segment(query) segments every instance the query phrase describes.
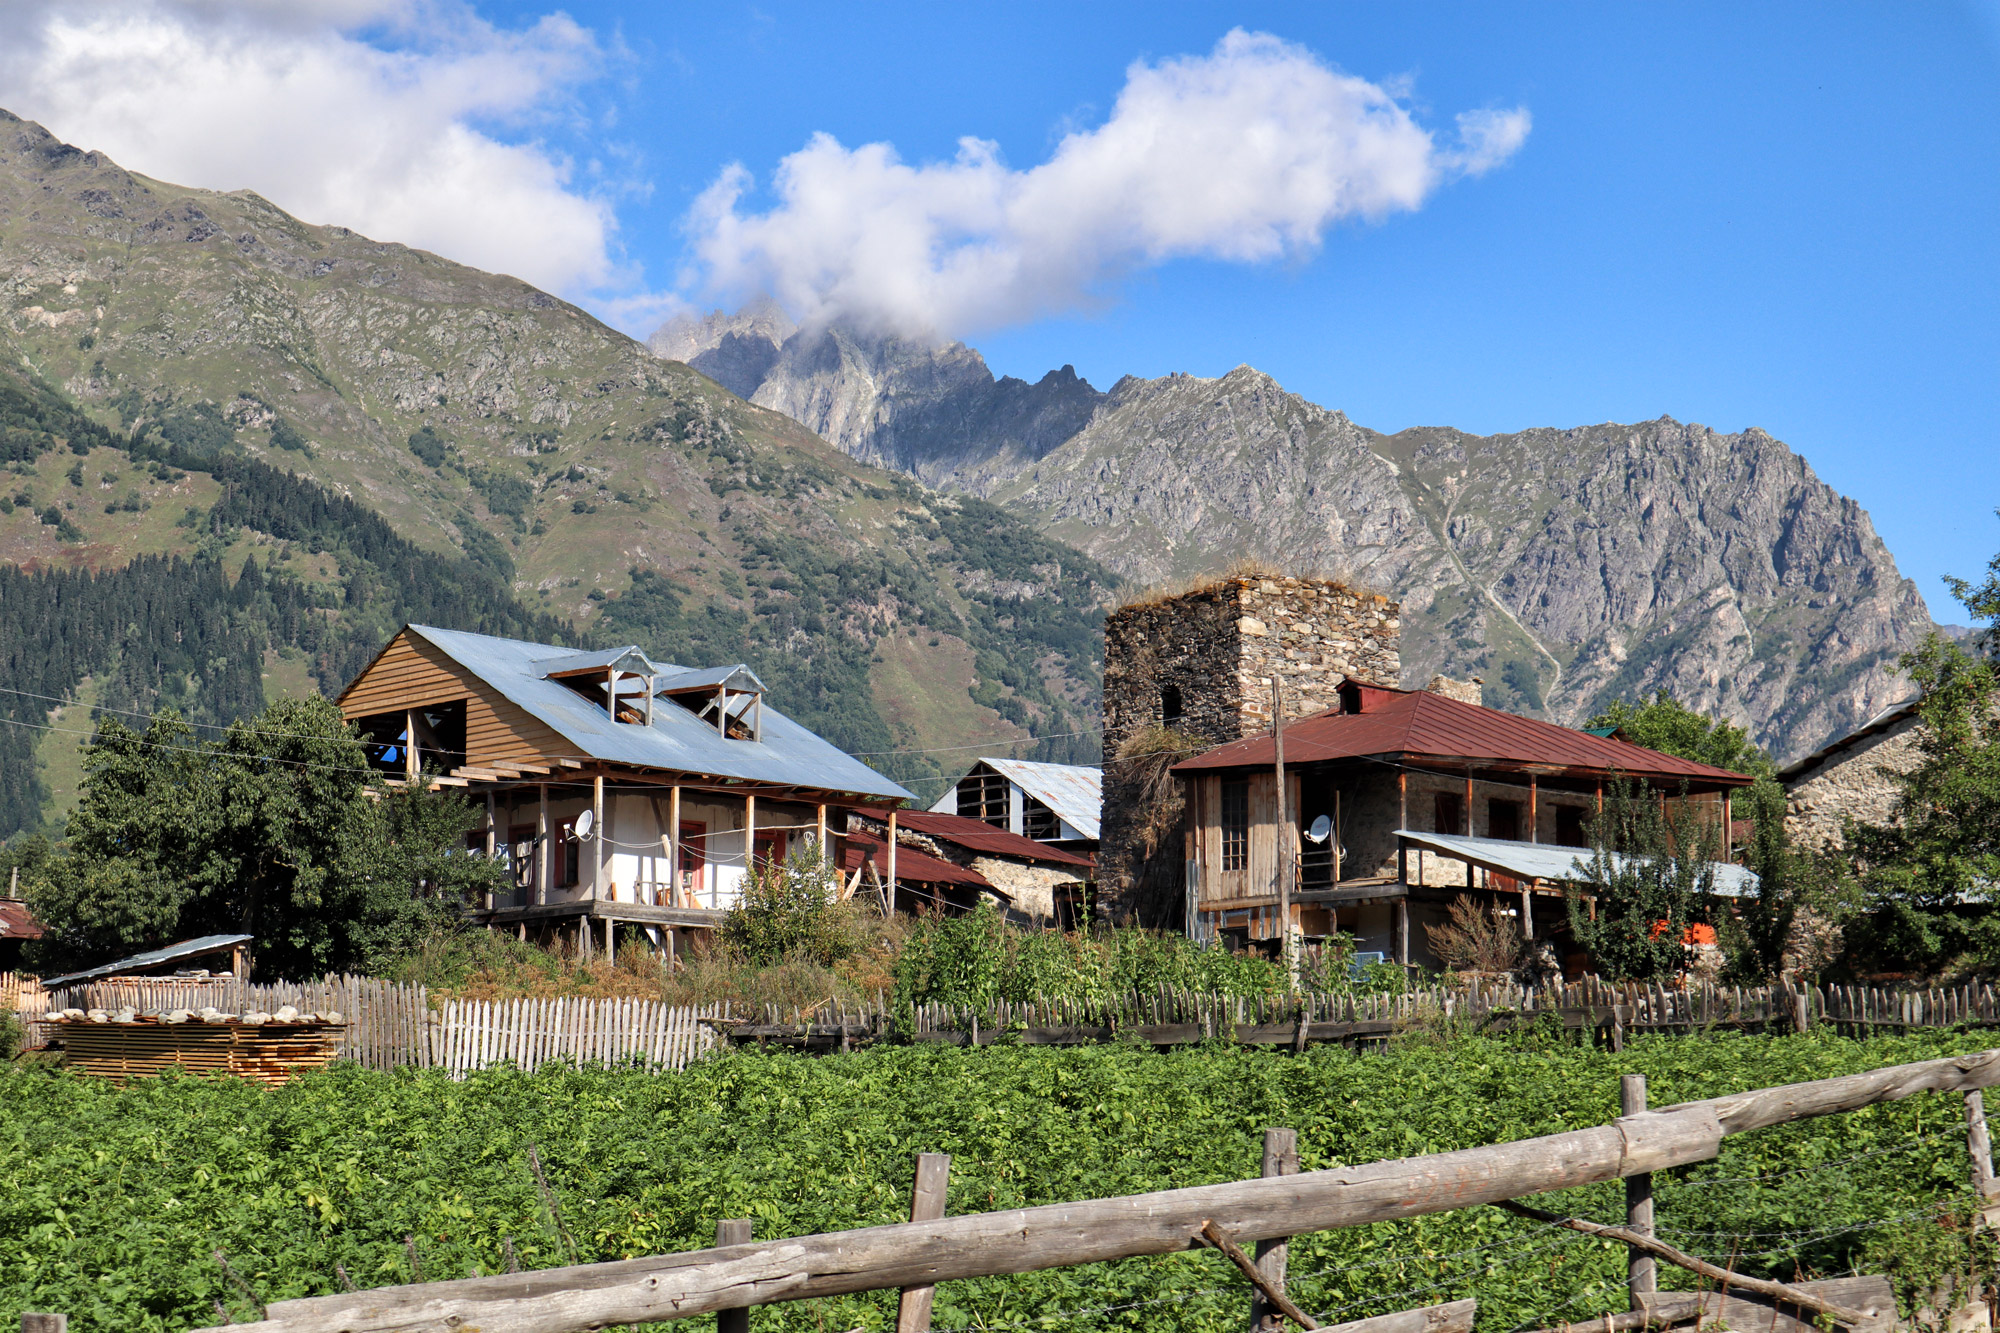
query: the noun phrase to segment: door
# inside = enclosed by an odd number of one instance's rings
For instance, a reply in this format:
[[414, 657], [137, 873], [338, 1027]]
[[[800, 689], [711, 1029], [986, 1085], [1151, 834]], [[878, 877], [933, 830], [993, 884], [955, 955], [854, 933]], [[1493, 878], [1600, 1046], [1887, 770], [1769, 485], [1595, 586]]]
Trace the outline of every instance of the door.
[[705, 888], [707, 823], [698, 821], [682, 821], [678, 827], [680, 884], [679, 891], [686, 906], [694, 907], [704, 906], [699, 897]]

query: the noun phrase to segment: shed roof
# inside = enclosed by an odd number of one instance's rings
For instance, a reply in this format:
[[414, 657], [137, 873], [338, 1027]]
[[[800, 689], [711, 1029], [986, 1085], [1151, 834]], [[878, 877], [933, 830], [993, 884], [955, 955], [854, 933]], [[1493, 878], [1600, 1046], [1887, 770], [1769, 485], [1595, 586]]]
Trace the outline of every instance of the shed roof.
[[[651, 725], [615, 722], [603, 707], [547, 676], [553, 662], [573, 663], [580, 655], [561, 647], [413, 624], [406, 631], [425, 640], [574, 746], [573, 758], [870, 797], [891, 803], [913, 799], [910, 793], [767, 704], [763, 708], [761, 739], [723, 738], [713, 726], [677, 704], [654, 708]], [[655, 663], [668, 686], [692, 669]], [[725, 674], [748, 671], [740, 666], [720, 669]]]
[[136, 971], [232, 949], [239, 945], [250, 942], [253, 937], [246, 934], [205, 936], [125, 958], [71, 974], [43, 979], [44, 988], [52, 989], [125, 972]]
[[[990, 881], [976, 871], [925, 853], [918, 849], [898, 844], [896, 860], [897, 879], [921, 883], [950, 884], [992, 889]], [[887, 875], [887, 844], [884, 838], [858, 832], [851, 832], [845, 836], [841, 859], [841, 870], [849, 873], [872, 861], [879, 873]]]
[[1102, 797], [1102, 773], [1100, 768], [1000, 758], [983, 758], [978, 762], [984, 763], [1038, 799], [1084, 837], [1095, 840], [1099, 838]]
[[1922, 702], [1921, 696], [1913, 696], [1881, 712], [1860, 727], [1834, 740], [1777, 771], [1776, 778], [1782, 784], [1789, 784], [1840, 752], [1883, 732], [1916, 715]]
[[0, 939], [31, 939], [43, 937], [44, 929], [42, 925], [32, 914], [23, 900], [0, 898]]
[[1092, 866], [1091, 859], [993, 826], [982, 820], [950, 814], [902, 810], [897, 816], [899, 827], [960, 846], [972, 851], [1019, 860], [1083, 867]]
[[[1687, 781], [1707, 787], [1747, 786], [1753, 778], [1617, 740], [1456, 700], [1440, 694], [1369, 687], [1363, 712], [1327, 711], [1286, 723], [1284, 739], [1288, 764], [1348, 758], [1391, 758], [1457, 765], [1517, 766], [1526, 770], [1606, 777], [1623, 776]], [[1224, 744], [1174, 766], [1175, 773], [1268, 766], [1275, 762], [1274, 738], [1267, 733]]]
[[[1537, 879], [1561, 882], [1582, 879], [1577, 863], [1588, 865], [1594, 853], [1587, 848], [1405, 830], [1397, 830], [1396, 837], [1411, 846], [1422, 847], [1520, 879]], [[1757, 874], [1743, 867], [1721, 862], [1713, 863], [1717, 893], [1735, 898], [1754, 894], [1759, 882]], [[1609, 854], [1619, 868], [1634, 859], [1618, 853]]]

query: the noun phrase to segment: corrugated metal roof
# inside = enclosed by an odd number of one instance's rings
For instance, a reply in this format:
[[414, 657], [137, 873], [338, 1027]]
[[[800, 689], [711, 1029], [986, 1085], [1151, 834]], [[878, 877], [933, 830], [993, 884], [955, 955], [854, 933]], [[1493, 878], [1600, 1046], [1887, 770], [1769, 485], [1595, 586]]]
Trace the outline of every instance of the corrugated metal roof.
[[[1516, 763], [1599, 775], [1679, 779], [1714, 786], [1745, 786], [1752, 778], [1613, 739], [1424, 692], [1383, 690], [1365, 713], [1343, 713], [1332, 710], [1285, 723], [1286, 763], [1306, 764], [1331, 759], [1388, 756], [1455, 763]], [[1175, 772], [1270, 766], [1275, 760], [1273, 737], [1267, 733], [1223, 745], [1175, 765]]]
[[172, 962], [230, 949], [253, 940], [249, 934], [205, 936], [119, 960], [72, 974], [42, 979], [44, 987], [49, 989], [127, 972], [138, 971]]
[[24, 901], [16, 899], [0, 899], [0, 939], [28, 939], [41, 938], [44, 933], [41, 923], [33, 917]]
[[995, 827], [981, 820], [950, 814], [914, 811], [898, 812], [898, 828], [904, 828], [975, 851], [1022, 860], [1086, 867], [1093, 865], [1091, 859]]
[[1094, 840], [1099, 838], [1102, 797], [1102, 773], [1100, 768], [996, 758], [979, 759], [1041, 801], [1084, 837]]
[[[1571, 881], [1583, 878], [1577, 864], [1589, 865], [1593, 852], [1586, 848], [1404, 830], [1395, 835], [1412, 846], [1423, 847], [1522, 879]], [[1760, 882], [1756, 874], [1743, 867], [1727, 863], [1714, 862], [1716, 893], [1737, 898], [1755, 893]], [[1631, 858], [1612, 852], [1613, 861], [1621, 867]]]
[[[558, 647], [414, 624], [406, 627], [562, 736], [575, 750], [569, 757], [865, 796], [892, 802], [913, 799], [913, 795], [765, 703], [759, 740], [722, 738], [712, 725], [670, 700], [655, 708], [652, 725], [615, 722], [603, 707], [557, 681], [545, 679], [550, 661], [576, 656]], [[684, 669], [662, 664], [662, 674]]]
[[[921, 883], [952, 884], [985, 888], [993, 887], [987, 879], [972, 869], [932, 856], [917, 849], [899, 844], [897, 848], [897, 879]], [[870, 861], [886, 879], [888, 869], [886, 839], [862, 833], [848, 833], [841, 859], [841, 870], [848, 874]]]
[[644, 674], [655, 674], [658, 668], [635, 644], [622, 647], [592, 652], [569, 652], [545, 659], [542, 664], [544, 675], [552, 675], [594, 669], [603, 670], [614, 666]]

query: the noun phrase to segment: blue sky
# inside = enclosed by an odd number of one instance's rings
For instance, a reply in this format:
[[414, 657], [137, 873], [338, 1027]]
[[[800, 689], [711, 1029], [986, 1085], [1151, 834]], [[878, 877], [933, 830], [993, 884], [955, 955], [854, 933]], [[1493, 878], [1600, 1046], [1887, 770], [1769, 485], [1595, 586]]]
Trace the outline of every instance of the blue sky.
[[[1794, 446], [1829, 483], [1860, 501], [1941, 620], [1958, 618], [1939, 576], [1977, 574], [2000, 546], [2000, 319], [2000, 5], [1011, 5], [1003, 7], [575, 3], [568, 5], [430, 0], [313, 0], [351, 64], [354, 44], [440, 68], [482, 52], [519, 85], [519, 95], [397, 104], [385, 125], [471, 127], [515, 195], [402, 237], [472, 261], [505, 267], [510, 241], [546, 256], [588, 232], [575, 263], [543, 276], [638, 334], [678, 297], [701, 298], [715, 266], [689, 250], [688, 212], [733, 163], [754, 181], [737, 206], [748, 216], [773, 207], [772, 173], [820, 132], [849, 148], [883, 141], [907, 164], [950, 162], [963, 135], [990, 141], [1015, 172], [1049, 161], [1065, 135], [1104, 124], [1133, 66], [1207, 55], [1232, 28], [1270, 34], [1325, 65], [1392, 91], [1409, 119], [1447, 145], [1461, 112], [1525, 110], [1533, 129], [1490, 170], [1444, 174], [1419, 202], [1375, 218], [1337, 218], [1262, 262], [1189, 257], [1105, 264], [1086, 285], [1088, 310], [1055, 298], [1021, 315], [972, 302], [949, 321], [1002, 372], [1031, 378], [1066, 362], [1103, 388], [1124, 374], [1222, 374], [1242, 361], [1377, 430], [1439, 423], [1479, 432], [1670, 416], [1730, 431], [1758, 425]], [[107, 117], [0, 69], [0, 102], [146, 171], [199, 184], [254, 185], [311, 152], [260, 158], [255, 142], [198, 160], [175, 156]], [[257, 185], [306, 216], [384, 233], [411, 216], [382, 167], [331, 201]], [[196, 28], [229, 3], [153, 0], [136, 8]], [[320, 216], [347, 201], [365, 217]]]

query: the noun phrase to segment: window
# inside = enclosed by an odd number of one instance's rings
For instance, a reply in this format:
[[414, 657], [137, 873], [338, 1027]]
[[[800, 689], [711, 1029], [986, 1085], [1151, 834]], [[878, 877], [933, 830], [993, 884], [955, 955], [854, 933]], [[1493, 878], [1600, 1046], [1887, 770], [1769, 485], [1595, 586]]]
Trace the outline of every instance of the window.
[[782, 863], [786, 854], [786, 834], [781, 831], [758, 832], [755, 839], [755, 861], [758, 867], [765, 868]]
[[1224, 872], [1246, 870], [1248, 866], [1249, 822], [1248, 780], [1226, 780], [1221, 783], [1220, 817], [1221, 827], [1221, 868]]
[[1053, 810], [1037, 798], [1024, 792], [1023, 797], [1023, 835], [1036, 841], [1050, 841], [1060, 837], [1060, 820]]
[[1178, 686], [1168, 685], [1161, 690], [1161, 715], [1163, 724], [1170, 725], [1180, 720], [1183, 715], [1182, 695]]
[[1518, 801], [1502, 800], [1489, 800], [1488, 805], [1488, 837], [1518, 842], [1521, 837], [1521, 806]]
[[1557, 805], [1555, 809], [1556, 821], [1556, 842], [1562, 846], [1583, 847], [1589, 845], [1585, 830], [1587, 812], [1583, 806]]
[[1455, 793], [1441, 793], [1435, 794], [1433, 831], [1446, 834], [1460, 834], [1465, 832], [1464, 821], [1464, 804], [1462, 795]]
[[1010, 823], [1010, 782], [996, 772], [975, 770], [960, 781], [957, 787], [957, 812], [960, 816], [981, 820], [1006, 831]]

